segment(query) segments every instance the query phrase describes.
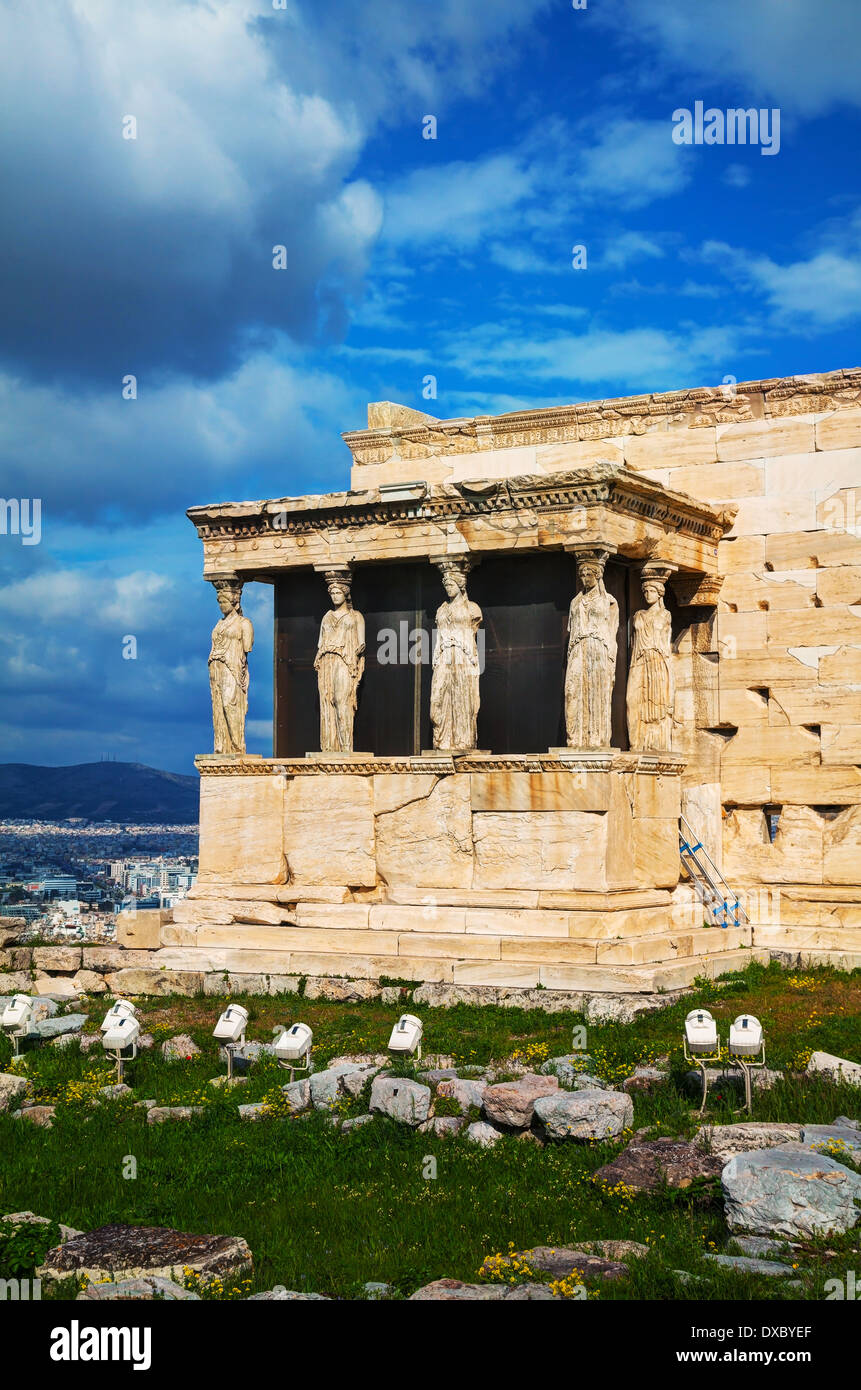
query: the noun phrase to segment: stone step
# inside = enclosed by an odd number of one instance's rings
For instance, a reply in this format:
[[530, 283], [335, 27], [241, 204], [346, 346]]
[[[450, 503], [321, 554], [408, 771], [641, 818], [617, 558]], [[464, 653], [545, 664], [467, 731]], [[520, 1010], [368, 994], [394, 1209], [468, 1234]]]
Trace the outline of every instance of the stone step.
[[681, 931], [642, 936], [620, 941], [598, 942], [596, 964], [635, 965], [678, 960], [682, 958], [702, 956], [748, 947], [752, 944], [752, 927], [746, 926], [725, 928], [714, 927], [685, 932]]
[[785, 926], [754, 926], [754, 940], [756, 945], [778, 950], [817, 951], [861, 953], [861, 928], [841, 927], [796, 926], [789, 924]]

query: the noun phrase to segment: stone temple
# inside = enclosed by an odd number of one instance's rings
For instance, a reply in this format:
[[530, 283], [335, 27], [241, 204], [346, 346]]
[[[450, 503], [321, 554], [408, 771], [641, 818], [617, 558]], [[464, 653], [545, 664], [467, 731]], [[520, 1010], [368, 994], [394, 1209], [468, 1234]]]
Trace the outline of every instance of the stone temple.
[[[216, 751], [200, 754], [200, 875], [190, 896], [170, 913], [130, 920], [119, 936], [155, 969], [266, 991], [288, 976], [403, 980], [519, 990], [650, 992], [736, 969], [756, 957], [861, 965], [861, 370], [846, 371], [445, 421], [390, 402], [368, 406], [368, 428], [343, 435], [353, 460], [349, 489], [332, 494], [197, 506], [189, 511], [220, 606], [209, 663]], [[241, 612], [243, 585], [270, 584], [275, 602], [273, 756], [244, 752], [251, 625]]]

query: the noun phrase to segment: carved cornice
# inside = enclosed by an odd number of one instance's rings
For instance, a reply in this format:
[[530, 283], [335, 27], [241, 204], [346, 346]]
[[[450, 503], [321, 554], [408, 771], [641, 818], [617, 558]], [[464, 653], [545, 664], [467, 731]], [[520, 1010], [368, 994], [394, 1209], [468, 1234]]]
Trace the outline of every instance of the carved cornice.
[[499, 755], [478, 754], [381, 757], [318, 760], [312, 759], [273, 759], [258, 757], [199, 755], [194, 764], [202, 776], [213, 777], [260, 776], [291, 779], [298, 776], [416, 774], [436, 776], [472, 773], [500, 773], [521, 772], [538, 773], [567, 771], [579, 775], [601, 773], [636, 773], [646, 775], [680, 775], [686, 765], [686, 759], [680, 755], [614, 751], [597, 752], [572, 750], [541, 754]]
[[587, 402], [560, 407], [514, 412], [506, 415], [443, 420], [413, 421], [408, 417], [385, 427], [345, 432], [343, 437], [358, 464], [373, 464], [390, 459], [396, 441], [401, 457], [441, 456], [512, 447], [586, 441], [679, 428], [694, 428], [841, 409], [861, 403], [861, 368], [822, 374], [752, 381], [729, 386], [709, 387]]
[[203, 540], [296, 539], [303, 536], [337, 532], [353, 533], [343, 539], [360, 541], [363, 528], [454, 524], [482, 519], [500, 524], [501, 536], [512, 520], [528, 524], [533, 513], [539, 516], [604, 506], [629, 519], [647, 521], [698, 539], [718, 542], [732, 525], [736, 508], [713, 506], [665, 489], [658, 483], [611, 461], [548, 475], [525, 475], [499, 480], [431, 485], [425, 498], [395, 499], [380, 494], [378, 489], [253, 502], [219, 504], [190, 508], [187, 514]]

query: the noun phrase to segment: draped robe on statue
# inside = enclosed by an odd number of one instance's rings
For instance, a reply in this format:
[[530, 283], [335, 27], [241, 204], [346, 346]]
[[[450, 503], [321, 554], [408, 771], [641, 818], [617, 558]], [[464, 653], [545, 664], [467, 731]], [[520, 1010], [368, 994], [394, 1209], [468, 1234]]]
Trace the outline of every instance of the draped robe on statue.
[[320, 745], [323, 752], [351, 752], [353, 748], [353, 729], [357, 700], [357, 692], [364, 670], [365, 628], [363, 616], [351, 608], [327, 611], [322, 619], [315, 665], [317, 671], [320, 708]]
[[209, 671], [212, 702], [215, 752], [226, 754], [245, 754], [245, 724], [247, 711], [249, 678], [247, 654], [253, 647], [253, 626], [249, 619], [234, 611], [221, 619], [213, 629], [211, 649], [209, 657]]
[[627, 692], [627, 718], [630, 747], [635, 750], [667, 751], [671, 749], [673, 720], [674, 686], [670, 665], [671, 645], [671, 617], [662, 602], [637, 612], [634, 616], [634, 635]]
[[568, 746], [578, 748], [607, 748], [611, 741], [611, 706], [617, 654], [618, 605], [600, 584], [591, 589], [578, 592], [572, 601], [569, 612], [569, 641], [565, 688], [565, 711]]
[[436, 644], [434, 649], [430, 707], [434, 748], [475, 748], [477, 743], [477, 719], [480, 705], [479, 688], [480, 669], [476, 633], [482, 619], [481, 609], [460, 592], [455, 598], [441, 605], [436, 614]]

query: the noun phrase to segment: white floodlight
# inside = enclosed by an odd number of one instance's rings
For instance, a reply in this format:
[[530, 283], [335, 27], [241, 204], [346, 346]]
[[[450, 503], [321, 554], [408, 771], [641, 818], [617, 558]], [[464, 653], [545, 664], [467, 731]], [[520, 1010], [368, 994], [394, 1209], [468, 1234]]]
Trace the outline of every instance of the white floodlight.
[[692, 1061], [702, 1076], [703, 1090], [700, 1114], [704, 1111], [707, 1097], [708, 1083], [707, 1062], [718, 1063], [720, 1059], [720, 1042], [715, 1021], [711, 1013], [707, 1009], [701, 1008], [689, 1011], [685, 1021], [684, 1044], [684, 1053], [686, 1060]]
[[420, 1060], [421, 1054], [421, 1044], [423, 1033], [423, 1025], [418, 1017], [408, 1014], [403, 1014], [393, 1028], [388, 1045], [389, 1051], [401, 1054], [417, 1054]]
[[749, 1057], [758, 1056], [762, 1049], [763, 1043], [762, 1025], [754, 1015], [742, 1014], [735, 1019], [730, 1028], [729, 1041], [729, 1051], [731, 1056], [742, 1057]]
[[295, 1070], [310, 1070], [313, 1035], [311, 1028], [303, 1023], [296, 1023], [287, 1028], [281, 1027], [275, 1030], [274, 1054], [282, 1066], [291, 1068], [291, 1079]]
[[737, 1017], [731, 1025], [729, 1037], [729, 1052], [731, 1062], [740, 1068], [744, 1076], [745, 1090], [745, 1105], [748, 1112], [752, 1110], [752, 1087], [751, 1068], [765, 1066], [765, 1049], [762, 1025], [754, 1015], [742, 1014]]
[[31, 1033], [33, 1028], [33, 1016], [37, 1000], [25, 994], [16, 994], [5, 1007], [0, 1021], [4, 1030], [8, 1032], [13, 1042], [13, 1052], [16, 1057], [20, 1055], [20, 1042]]
[[116, 1060], [118, 1083], [123, 1081], [123, 1068], [125, 1060], [133, 1060], [137, 1055], [137, 1042], [141, 1029], [139, 1021], [132, 1016], [125, 1014], [114, 1019], [107, 1029], [103, 1028], [102, 1044], [106, 1052], [112, 1054]]
[[248, 1011], [243, 1007], [232, 1003], [219, 1017], [213, 1035], [218, 1040], [222, 1042], [227, 1055], [228, 1071], [228, 1081], [233, 1079], [234, 1058], [236, 1053], [245, 1047], [245, 1032], [248, 1021]]
[[138, 1008], [130, 1001], [121, 999], [116, 1001], [108, 1011], [101, 1025], [101, 1032], [106, 1035], [121, 1018], [135, 1018]]

